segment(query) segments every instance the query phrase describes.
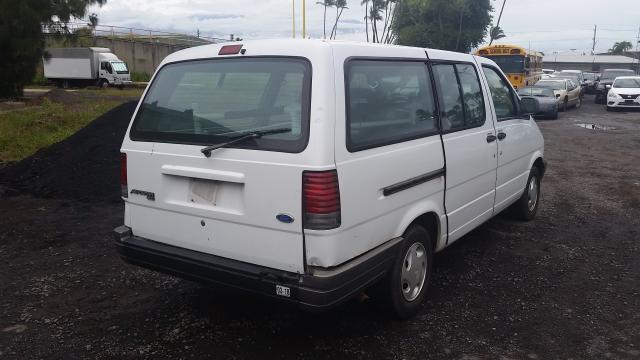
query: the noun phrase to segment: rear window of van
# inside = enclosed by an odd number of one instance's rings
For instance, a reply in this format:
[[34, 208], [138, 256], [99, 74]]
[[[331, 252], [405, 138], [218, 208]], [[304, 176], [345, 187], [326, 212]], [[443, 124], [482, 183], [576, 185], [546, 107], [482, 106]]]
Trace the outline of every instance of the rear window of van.
[[288, 152], [301, 152], [306, 146], [308, 137], [310, 100], [311, 66], [307, 60], [296, 58], [232, 58], [189, 61], [165, 65], [155, 77], [138, 111], [131, 130], [131, 139], [136, 141], [166, 142], [199, 145], [214, 145], [251, 132], [273, 130], [284, 130], [230, 146], [233, 147]]

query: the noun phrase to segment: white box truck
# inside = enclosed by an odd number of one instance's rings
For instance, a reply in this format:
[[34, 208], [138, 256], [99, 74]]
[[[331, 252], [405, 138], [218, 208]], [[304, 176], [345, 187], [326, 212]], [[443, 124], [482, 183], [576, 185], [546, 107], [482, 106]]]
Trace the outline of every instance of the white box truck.
[[43, 57], [44, 75], [49, 81], [56, 83], [59, 87], [66, 88], [70, 86], [83, 86], [96, 85], [101, 87], [112, 86], [124, 86], [131, 85], [130, 74], [126, 63], [121, 60], [108, 48], [88, 47], [90, 48], [50, 48], [46, 49], [47, 56]]

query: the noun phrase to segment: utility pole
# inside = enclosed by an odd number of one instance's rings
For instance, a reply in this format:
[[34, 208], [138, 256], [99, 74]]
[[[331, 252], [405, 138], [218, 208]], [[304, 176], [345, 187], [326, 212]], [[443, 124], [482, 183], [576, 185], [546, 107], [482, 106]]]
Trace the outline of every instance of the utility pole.
[[593, 37], [592, 48], [591, 55], [595, 55], [596, 36], [597, 32], [597, 25], [594, 25], [594, 32]]
[[295, 1], [297, 0], [292, 0], [292, 38], [294, 38], [296, 37], [295, 20]]
[[640, 74], [640, 51], [639, 53], [640, 47], [640, 27], [639, 25], [638, 33], [636, 39], [636, 52], [635, 57], [637, 60], [636, 73], [639, 74]]
[[306, 38], [306, 0], [302, 0], [302, 37], [303, 39]]
[[[506, 2], [506, 0], [504, 0], [502, 5], [500, 13], [495, 28], [499, 27], [500, 22], [501, 18]], [[493, 38], [490, 33], [490, 41], [489, 45], [491, 45], [493, 40]]]

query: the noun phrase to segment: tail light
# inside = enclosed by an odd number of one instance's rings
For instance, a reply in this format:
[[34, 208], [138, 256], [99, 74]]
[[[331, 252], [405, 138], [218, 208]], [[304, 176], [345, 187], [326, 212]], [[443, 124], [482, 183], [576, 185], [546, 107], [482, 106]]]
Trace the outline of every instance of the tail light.
[[303, 199], [304, 227], [307, 229], [320, 230], [324, 230], [336, 228], [340, 226], [341, 216], [340, 195], [339, 191], [338, 176], [335, 169], [330, 171], [307, 171], [303, 172]]
[[125, 198], [129, 197], [128, 196], [128, 192], [127, 169], [127, 157], [126, 153], [121, 153], [120, 156], [120, 180], [121, 196]]

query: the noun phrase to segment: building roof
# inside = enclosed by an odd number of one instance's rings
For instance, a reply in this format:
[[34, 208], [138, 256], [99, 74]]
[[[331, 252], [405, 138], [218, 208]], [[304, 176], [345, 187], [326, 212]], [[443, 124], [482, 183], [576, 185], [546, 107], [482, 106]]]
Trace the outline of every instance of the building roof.
[[549, 55], [545, 55], [542, 62], [551, 63], [555, 62], [560, 63], [592, 63], [615, 64], [637, 64], [639, 60], [635, 59], [631, 57], [619, 55], [586, 55], [562, 54], [556, 55], [553, 54]]

